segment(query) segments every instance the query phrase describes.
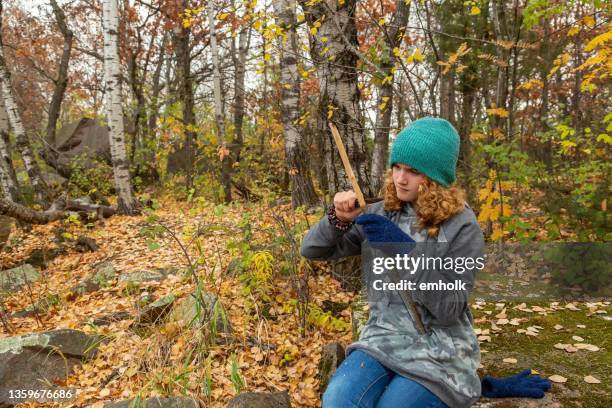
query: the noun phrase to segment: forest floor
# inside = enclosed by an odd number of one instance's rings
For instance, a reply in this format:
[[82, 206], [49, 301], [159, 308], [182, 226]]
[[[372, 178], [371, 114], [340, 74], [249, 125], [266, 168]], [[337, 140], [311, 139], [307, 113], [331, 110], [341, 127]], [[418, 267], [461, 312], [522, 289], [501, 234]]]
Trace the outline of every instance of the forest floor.
[[[288, 390], [294, 407], [320, 407], [318, 367], [324, 345], [337, 341], [347, 346], [352, 340], [351, 304], [359, 297], [356, 293], [344, 291], [322, 263], [313, 264], [299, 258], [299, 238], [322, 214], [295, 213], [288, 204], [241, 204], [218, 206], [201, 200], [188, 204], [165, 197], [156, 212], [132, 217], [116, 216], [90, 225], [73, 219], [35, 227], [28, 232], [14, 230], [0, 256], [1, 270], [22, 263], [36, 248], [52, 248], [83, 234], [93, 238], [100, 248], [93, 252], [80, 252], [71, 247], [41, 270], [42, 279], [2, 299], [8, 314], [17, 312], [45, 299], [53, 299], [46, 309], [34, 315], [10, 319], [11, 332], [2, 326], [0, 336], [4, 337], [67, 327], [106, 337], [94, 359], [77, 368], [64, 384], [78, 390], [74, 407], [137, 396], [190, 395], [213, 407], [224, 406], [239, 391], [265, 391]], [[481, 275], [471, 305], [482, 353], [481, 375], [508, 375], [529, 367], [547, 377], [557, 376], [548, 400], [563, 407], [612, 407], [612, 385], [610, 378], [612, 335], [609, 316], [610, 302], [544, 301], [537, 296], [537, 287], [485, 273]], [[152, 302], [171, 296], [176, 304], [201, 290], [219, 298], [232, 331], [219, 326], [214, 330], [182, 325], [166, 317], [146, 326], [133, 325]], [[111, 263], [116, 275], [95, 291], [77, 296], [70, 290], [93, 273], [101, 262]], [[171, 270], [160, 279], [136, 281], [120, 278], [137, 271]], [[505, 300], [504, 287], [536, 293], [522, 302]], [[301, 333], [300, 301], [309, 298], [309, 312], [305, 315], [306, 331]], [[539, 406], [506, 400], [504, 404], [482, 401], [481, 406]], [[586, 382], [585, 376], [595, 377], [600, 383]], [[119, 313], [124, 317], [100, 322]], [[308, 272], [307, 285], [299, 279]]]

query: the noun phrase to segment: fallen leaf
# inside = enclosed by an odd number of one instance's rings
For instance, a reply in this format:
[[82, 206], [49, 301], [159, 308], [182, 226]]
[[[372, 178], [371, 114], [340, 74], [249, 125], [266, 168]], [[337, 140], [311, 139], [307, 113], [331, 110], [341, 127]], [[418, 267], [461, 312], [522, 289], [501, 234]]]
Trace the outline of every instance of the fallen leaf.
[[589, 375], [584, 377], [584, 381], [590, 384], [597, 384], [601, 383], [601, 381], [595, 377]]
[[567, 380], [568, 379], [564, 377], [556, 374], [549, 377], [548, 377], [552, 382], [559, 383], [565, 383]]
[[554, 327], [555, 330], [559, 330], [563, 329], [563, 326], [559, 324], [556, 324]]
[[586, 325], [580, 324], [575, 325], [579, 328], [586, 328]]
[[572, 339], [578, 342], [582, 342], [585, 340], [582, 337], [578, 336], [573, 336]]
[[517, 359], [513, 358], [505, 358], [504, 357], [503, 362], [512, 364], [516, 364], [517, 363]]
[[504, 325], [509, 323], [509, 320], [506, 318], [501, 318], [495, 323], [498, 325]]

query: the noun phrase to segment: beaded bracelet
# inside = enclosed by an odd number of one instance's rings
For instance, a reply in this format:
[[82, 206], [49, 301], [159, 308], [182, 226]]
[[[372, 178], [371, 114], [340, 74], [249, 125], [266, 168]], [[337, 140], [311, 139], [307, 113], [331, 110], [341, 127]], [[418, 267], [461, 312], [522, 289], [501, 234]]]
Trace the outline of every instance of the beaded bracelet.
[[338, 230], [343, 232], [349, 230], [353, 226], [354, 222], [352, 221], [344, 221], [339, 219], [336, 214], [335, 206], [332, 204], [329, 208], [327, 214], [329, 222]]

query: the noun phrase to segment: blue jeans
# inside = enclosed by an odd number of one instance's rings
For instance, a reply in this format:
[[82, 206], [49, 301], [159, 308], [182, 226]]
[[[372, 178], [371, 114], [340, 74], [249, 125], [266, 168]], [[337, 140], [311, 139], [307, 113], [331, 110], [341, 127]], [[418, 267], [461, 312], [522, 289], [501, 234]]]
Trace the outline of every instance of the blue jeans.
[[322, 408], [442, 408], [449, 408], [437, 396], [418, 383], [395, 373], [382, 365], [375, 359], [361, 350], [355, 350], [348, 356], [338, 368], [332, 378], [322, 398]]

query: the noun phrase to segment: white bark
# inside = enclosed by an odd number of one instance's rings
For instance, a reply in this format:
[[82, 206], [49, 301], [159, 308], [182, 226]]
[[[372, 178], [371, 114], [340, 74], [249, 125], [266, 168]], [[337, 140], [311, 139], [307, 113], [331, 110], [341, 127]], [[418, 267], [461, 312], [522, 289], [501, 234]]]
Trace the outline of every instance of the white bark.
[[20, 152], [31, 183], [36, 195], [37, 201], [44, 206], [48, 205], [47, 187], [41, 176], [39, 168], [32, 150], [19, 114], [16, 102], [12, 93], [10, 75], [7, 68], [2, 47], [0, 45], [0, 96], [4, 102], [4, 106], [8, 115], [8, 121], [15, 135], [17, 147]]
[[103, 0], [104, 53], [104, 74], [107, 114], [110, 144], [115, 184], [118, 198], [117, 208], [119, 213], [126, 214], [133, 214], [136, 209], [136, 203], [133, 195], [126, 150], [122, 106], [119, 51], [118, 46], [118, 0]]
[[19, 189], [14, 169], [12, 163], [8, 135], [9, 125], [7, 112], [6, 111], [1, 97], [0, 100], [0, 187], [5, 197], [15, 202], [19, 202]]
[[300, 76], [298, 70], [298, 57], [299, 53], [296, 29], [297, 20], [295, 14], [296, 5], [295, 0], [273, 0], [277, 23], [283, 30], [285, 35], [278, 40], [280, 53], [281, 115], [284, 130], [285, 150], [285, 157], [287, 168], [292, 184], [292, 204], [294, 208], [301, 205], [310, 205], [315, 203], [317, 198], [312, 183], [305, 160], [302, 135], [297, 126], [300, 118]]

